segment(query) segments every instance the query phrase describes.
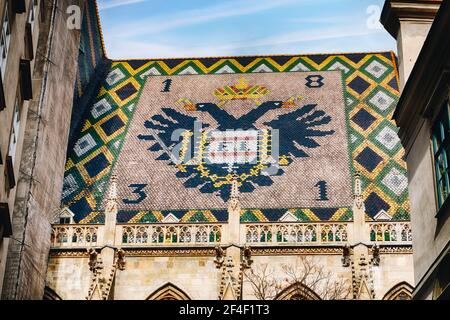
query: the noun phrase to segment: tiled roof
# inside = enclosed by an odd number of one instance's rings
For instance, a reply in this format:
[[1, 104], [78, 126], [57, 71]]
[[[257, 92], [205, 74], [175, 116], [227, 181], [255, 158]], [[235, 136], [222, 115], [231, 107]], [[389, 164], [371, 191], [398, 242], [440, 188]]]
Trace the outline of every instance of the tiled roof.
[[[301, 221], [342, 220], [352, 219], [351, 202], [352, 173], [356, 170], [361, 172], [367, 214], [371, 219], [383, 209], [394, 219], [409, 219], [409, 205], [407, 191], [406, 166], [402, 149], [396, 133], [397, 129], [390, 119], [398, 98], [399, 92], [395, 56], [390, 52], [366, 53], [203, 58], [193, 59], [132, 60], [112, 61], [104, 75], [99, 81], [95, 94], [86, 106], [78, 127], [74, 128], [71, 138], [73, 142], [68, 151], [62, 204], [69, 207], [75, 214], [75, 220], [84, 223], [97, 223], [103, 221], [102, 213], [103, 201], [111, 174], [123, 175], [123, 165], [142, 156], [152, 158], [152, 166], [142, 163], [143, 180], [153, 179], [167, 168], [174, 170], [174, 165], [152, 137], [137, 142], [136, 128], [141, 125], [140, 137], [145, 136], [145, 130], [155, 126], [156, 120], [166, 119], [185, 121], [195, 115], [176, 105], [181, 99], [180, 93], [169, 93], [169, 98], [158, 106], [147, 127], [140, 123], [143, 110], [149, 101], [159, 101], [156, 93], [153, 97], [148, 89], [157, 81], [181, 79], [189, 89], [189, 82], [206, 83], [222, 80], [228, 86], [233, 75], [237, 80], [244, 76], [261, 85], [268, 83], [273, 86], [273, 95], [281, 94], [283, 83], [295, 74], [312, 86], [304, 88], [306, 94], [317, 95], [316, 119], [304, 120], [317, 130], [322, 126], [322, 137], [315, 139], [325, 146], [327, 140], [334, 141], [334, 130], [328, 130], [334, 118], [327, 121], [327, 113], [341, 114], [346, 123], [342, 128], [346, 140], [330, 149], [329, 158], [320, 160], [322, 164], [328, 162], [332, 172], [338, 160], [346, 158], [342, 151], [346, 151], [350, 169], [346, 173], [329, 172], [324, 175], [345, 175], [349, 183], [342, 191], [337, 192], [324, 181], [317, 181], [318, 199], [302, 200], [302, 194], [283, 195], [301, 187], [298, 172], [293, 173], [294, 164], [305, 158], [299, 150], [313, 150], [314, 140], [296, 140], [296, 127], [286, 139], [311, 144], [301, 149], [297, 142], [290, 142], [286, 153], [280, 155], [282, 172], [270, 179], [258, 172], [249, 178], [243, 173], [242, 165], [236, 169], [242, 179], [241, 190], [243, 197], [250, 199], [242, 211], [241, 221], [276, 221], [288, 210]], [[118, 222], [160, 222], [171, 213], [183, 222], [205, 221], [218, 222], [227, 220], [226, 203], [229, 180], [224, 179], [222, 184], [213, 183], [214, 166], [204, 172], [193, 166], [186, 166], [175, 175], [165, 175], [163, 182], [144, 181], [122, 186], [122, 190], [130, 186], [130, 194], [123, 199], [118, 216]], [[339, 102], [326, 100], [329, 95], [334, 97], [336, 89], [319, 88], [321, 93], [313, 93], [313, 87], [321, 85], [317, 75], [328, 75], [328, 71], [335, 71], [333, 77], [341, 78], [342, 112], [337, 111]], [[178, 197], [171, 194], [171, 184], [183, 187], [191, 198], [173, 202], [173, 208], [164, 197]], [[278, 206], [268, 201], [266, 208], [252, 205], [253, 190], [257, 190], [254, 203], [266, 204], [260, 195], [273, 194], [280, 198]], [[151, 200], [153, 193], [143, 193], [149, 183], [153, 189], [159, 182], [161, 199]], [[276, 110], [270, 122], [273, 126], [285, 124], [282, 115]], [[308, 172], [326, 170], [312, 163]], [[207, 94], [199, 92], [195, 94], [208, 102]], [[332, 198], [340, 198], [340, 205], [332, 205]], [[148, 143], [146, 148], [136, 149], [138, 143]], [[195, 203], [193, 207], [183, 209], [183, 203]], [[228, 111], [237, 120], [239, 111]], [[276, 77], [287, 79], [277, 83]], [[227, 77], [211, 76], [221, 74]], [[74, 113], [81, 113], [74, 107]]]

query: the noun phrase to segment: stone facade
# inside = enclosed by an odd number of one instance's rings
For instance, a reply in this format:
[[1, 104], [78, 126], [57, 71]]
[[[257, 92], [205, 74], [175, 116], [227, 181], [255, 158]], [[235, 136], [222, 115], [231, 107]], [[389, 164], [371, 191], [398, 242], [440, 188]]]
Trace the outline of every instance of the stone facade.
[[[116, 220], [117, 211], [116, 181], [114, 177], [106, 205], [106, 225], [54, 225], [53, 248], [50, 254], [47, 277], [47, 286], [61, 299], [116, 299], [120, 300], [167, 299], [284, 299], [295, 298], [310, 299], [335, 298], [358, 299], [408, 298], [412, 287], [408, 284], [413, 283], [411, 244], [410, 239], [402, 237], [400, 228], [398, 241], [383, 241], [383, 236], [372, 242], [370, 238], [370, 231], [376, 223], [365, 222], [364, 206], [359, 203], [359, 195], [355, 194], [354, 210], [355, 220], [344, 224], [346, 233], [343, 241], [321, 239], [317, 242], [296, 243], [292, 240], [272, 243], [251, 242], [249, 232], [255, 224], [241, 224], [237, 218], [241, 211], [238, 193], [232, 194], [228, 210], [230, 218], [228, 224], [216, 224], [220, 231], [220, 241], [202, 242], [200, 238], [187, 245], [182, 243], [152, 244], [146, 239], [154, 237], [149, 225], [117, 225]], [[319, 274], [326, 279], [314, 285], [314, 290], [308, 294], [296, 287], [295, 277], [307, 276], [305, 282]], [[273, 290], [262, 296], [254, 287], [266, 283], [274, 283]], [[180, 236], [179, 229], [187, 226], [191, 228], [208, 227], [207, 225], [180, 225], [175, 223], [158, 226], [174, 228]], [[123, 236], [129, 227], [137, 228], [132, 242]], [[327, 296], [335, 283], [343, 287], [333, 296]], [[292, 228], [300, 224], [284, 222], [280, 226]], [[252, 273], [260, 277], [267, 276], [263, 282], [258, 282]], [[317, 226], [308, 224], [322, 230], [328, 223]], [[272, 229], [271, 223], [263, 225]], [[310, 267], [316, 271], [304, 271]], [[289, 292], [291, 286], [297, 289]]]
[[[30, 19], [30, 13], [34, 10], [35, 20], [33, 30], [31, 34], [32, 44], [32, 52], [35, 53], [38, 47], [38, 38], [40, 33], [45, 33], [45, 24], [40, 13], [41, 7], [31, 7], [31, 1], [25, 1], [25, 9], [16, 5], [11, 1], [3, 1], [0, 6], [0, 17], [2, 24], [2, 42], [9, 44], [1, 47], [7, 51], [6, 60], [2, 58], [2, 89], [5, 103], [0, 110], [0, 149], [1, 153], [0, 168], [2, 172], [0, 176], [0, 202], [2, 202], [2, 225], [0, 229], [12, 231], [6, 234], [0, 233], [0, 280], [0, 292], [2, 288], [7, 260], [8, 248], [11, 242], [9, 238], [14, 229], [11, 225], [16, 197], [19, 193], [17, 186], [20, 174], [20, 165], [24, 147], [24, 138], [27, 125], [27, 114], [33, 102], [29, 98], [25, 99], [21, 96], [20, 83], [20, 60], [24, 57], [30, 44], [22, 40], [26, 38], [26, 26]], [[31, 56], [27, 56], [30, 62], [30, 69], [38, 68], [39, 62]], [[6, 174], [7, 171], [13, 173], [14, 179]], [[18, 117], [14, 120], [17, 110], [19, 110]], [[12, 161], [8, 165], [7, 161], [8, 156]], [[13, 123], [17, 125], [13, 134]], [[15, 135], [17, 139], [12, 139], [11, 135]], [[8, 210], [4, 210], [6, 203]], [[9, 37], [7, 43], [5, 37]], [[38, 88], [34, 87], [36, 93]], [[32, 73], [33, 78], [36, 73]], [[17, 100], [17, 109], [15, 108]]]
[[[79, 48], [79, 30], [70, 30], [67, 26], [67, 8], [71, 5], [82, 5], [81, 1], [58, 1], [58, 10], [52, 1], [30, 1], [25, 1], [25, 13], [14, 13], [15, 19], [11, 23], [12, 32], [6, 77], [4, 81], [7, 108], [1, 112], [1, 148], [3, 157], [7, 157], [14, 103], [19, 82], [18, 65], [20, 58], [26, 56], [24, 40], [26, 25], [33, 9], [35, 19], [32, 33], [34, 58], [30, 63], [31, 75], [32, 98], [21, 105], [19, 137], [14, 164], [14, 174], [17, 185], [6, 194], [4, 175], [0, 176], [1, 202], [8, 200], [12, 224], [12, 238], [3, 240], [1, 244], [1, 286], [3, 299], [41, 299], [44, 291], [47, 257], [50, 246], [51, 223], [58, 209], [65, 157], [61, 150], [66, 150], [69, 128], [69, 123], [72, 107], [73, 89], [77, 70], [76, 64]], [[7, 1], [12, 13], [21, 1]], [[2, 166], [2, 171], [7, 169]]]

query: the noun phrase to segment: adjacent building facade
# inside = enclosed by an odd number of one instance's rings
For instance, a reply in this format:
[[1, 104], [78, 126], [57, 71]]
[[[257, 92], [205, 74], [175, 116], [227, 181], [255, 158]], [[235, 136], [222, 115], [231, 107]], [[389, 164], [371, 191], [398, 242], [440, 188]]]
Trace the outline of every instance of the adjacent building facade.
[[50, 246], [51, 224], [59, 211], [64, 168], [65, 152], [67, 145], [69, 125], [77, 67], [76, 61], [79, 54], [79, 44], [80, 30], [70, 30], [67, 26], [67, 8], [72, 5], [82, 5], [81, 1], [4, 0], [0, 1], [0, 19], [1, 23], [0, 54], [1, 75], [0, 84], [0, 262], [0, 289], [2, 299], [41, 299], [44, 292], [47, 258]]
[[[78, 77], [70, 131], [59, 220], [54, 223], [46, 284], [45, 299], [398, 299], [409, 299], [414, 285], [406, 165], [395, 125], [390, 119], [399, 95], [399, 81], [395, 56], [392, 52], [340, 54], [111, 61], [105, 57], [98, 15], [95, 8], [87, 7], [82, 30]], [[319, 275], [324, 279], [318, 282], [312, 280]]]
[[[393, 117], [400, 128], [399, 134], [405, 149], [408, 166], [409, 186], [411, 202], [411, 214], [413, 230], [414, 266], [416, 287], [414, 291], [414, 299], [450, 299], [450, 227], [448, 203], [449, 177], [448, 169], [449, 99], [450, 41], [447, 34], [450, 29], [450, 2], [444, 1], [417, 1], [386, 1], [382, 21], [391, 34], [396, 38], [399, 44], [399, 59], [404, 66], [400, 78], [404, 88]], [[404, 43], [405, 37], [413, 40]]]

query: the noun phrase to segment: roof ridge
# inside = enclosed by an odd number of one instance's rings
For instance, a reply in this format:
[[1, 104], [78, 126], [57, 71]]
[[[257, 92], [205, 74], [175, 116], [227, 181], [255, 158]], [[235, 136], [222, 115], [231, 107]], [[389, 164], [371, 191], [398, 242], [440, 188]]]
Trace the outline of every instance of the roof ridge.
[[98, 4], [97, 0], [93, 0], [94, 4], [97, 21], [97, 25], [99, 32], [102, 48], [102, 50], [104, 58], [108, 59], [107, 55], [106, 46], [105, 46], [103, 33], [102, 26], [100, 21], [100, 17]]
[[283, 56], [302, 57], [312, 56], [317, 55], [330, 56], [334, 56], [356, 54], [366, 54], [364, 55], [373, 54], [392, 54], [395, 58], [396, 54], [391, 50], [384, 51], [360, 52], [343, 52], [321, 53], [300, 53], [296, 54], [292, 53], [284, 54], [259, 54], [249, 55], [211, 56], [189, 57], [181, 57], [159, 58], [127, 58], [109, 59], [113, 62], [138, 61], [146, 60], [150, 61], [179, 60], [191, 60], [212, 59], [214, 58], [219, 59], [223, 59], [246, 58], [246, 57], [253, 58], [266, 58]]

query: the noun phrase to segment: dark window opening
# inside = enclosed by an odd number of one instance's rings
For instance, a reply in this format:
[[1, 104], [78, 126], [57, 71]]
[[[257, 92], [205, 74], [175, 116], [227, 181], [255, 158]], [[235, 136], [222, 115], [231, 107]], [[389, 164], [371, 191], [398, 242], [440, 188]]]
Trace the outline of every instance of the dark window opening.
[[435, 184], [438, 206], [440, 209], [449, 195], [450, 191], [449, 160], [450, 162], [450, 120], [449, 103], [447, 101], [436, 119], [432, 129], [432, 142], [434, 158], [435, 176]]

